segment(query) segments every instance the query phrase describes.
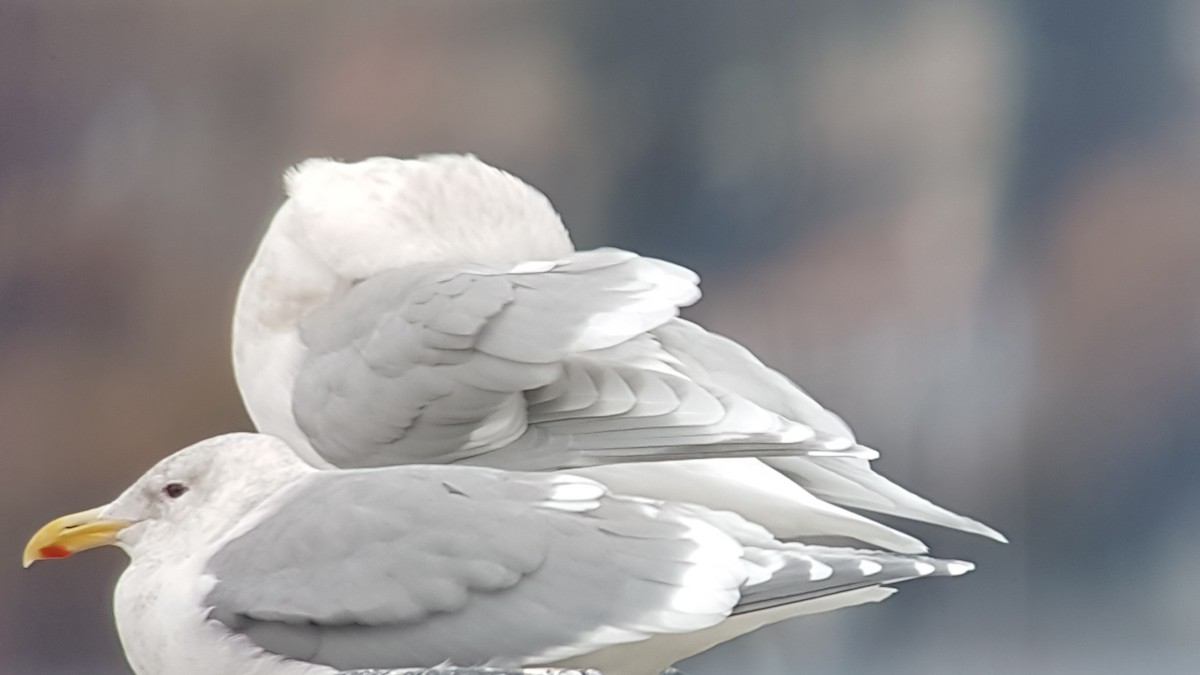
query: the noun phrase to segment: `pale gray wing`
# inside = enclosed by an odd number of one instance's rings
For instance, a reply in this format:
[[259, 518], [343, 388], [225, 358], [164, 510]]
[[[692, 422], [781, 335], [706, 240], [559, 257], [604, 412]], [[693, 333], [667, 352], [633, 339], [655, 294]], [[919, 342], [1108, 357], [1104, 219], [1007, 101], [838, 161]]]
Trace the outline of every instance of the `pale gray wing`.
[[683, 513], [709, 524], [736, 540], [743, 548], [743, 559], [749, 567], [747, 580], [733, 614], [741, 614], [836, 595], [874, 586], [890, 585], [917, 578], [940, 576], [959, 576], [973, 570], [975, 565], [967, 561], [939, 559], [921, 555], [910, 555], [883, 551], [824, 546], [778, 541], [764, 528], [732, 512], [710, 510], [700, 506], [679, 504], [677, 508]]
[[293, 414], [316, 452], [336, 466], [355, 467], [411, 463], [467, 462], [507, 468], [552, 469], [610, 462], [769, 454], [856, 454], [845, 435], [831, 436], [683, 374], [650, 332], [674, 319], [680, 307], [698, 298], [695, 275], [679, 266], [613, 249], [599, 249], [556, 262], [530, 262], [506, 268], [434, 265], [397, 270], [370, 278], [304, 319], [300, 331], [308, 352], [293, 385]]
[[457, 461], [510, 445], [526, 431], [524, 393], [561, 377], [563, 356], [571, 352], [607, 348], [664, 322], [699, 296], [694, 275], [683, 268], [611, 248], [577, 254], [559, 262], [530, 262], [498, 269], [479, 265], [425, 265], [388, 272], [366, 280], [303, 320], [300, 334], [309, 351], [293, 385], [293, 413], [316, 451], [335, 465], [346, 467]]
[[769, 573], [747, 584], [733, 614], [741, 614], [836, 595], [874, 586], [890, 585], [918, 578], [940, 576], [959, 576], [974, 569], [974, 564], [963, 561], [885, 553], [877, 551], [792, 544], [786, 544], [784, 549], [748, 549], [747, 557], [758, 562]]
[[739, 544], [690, 512], [690, 507], [609, 497], [598, 483], [568, 475], [511, 473], [477, 467], [413, 466], [371, 470], [319, 472], [279, 497], [270, 515], [224, 545], [205, 566], [216, 582], [207, 599], [211, 617], [275, 654], [341, 669], [432, 666], [449, 660], [458, 665], [547, 663], [654, 634], [698, 630], [721, 622], [735, 606], [748, 575]]
[[[830, 435], [854, 439], [852, 432], [842, 419], [822, 406], [788, 378], [765, 365], [741, 345], [684, 320], [675, 319], [655, 329], [654, 334], [666, 350], [683, 364], [684, 373], [694, 378], [709, 378], [715, 385], [737, 394], [767, 409]], [[813, 494], [832, 503], [931, 523], [1006, 541], [1002, 534], [978, 521], [949, 511], [875, 473], [866, 458], [843, 456], [764, 457], [768, 465], [782, 472]]]
[[693, 377], [706, 378], [715, 385], [755, 403], [765, 409], [810, 426], [831, 436], [844, 438], [851, 442], [855, 440], [852, 430], [840, 417], [823, 406], [787, 377], [763, 364], [752, 352], [736, 342], [688, 321], [676, 319], [654, 329], [654, 335], [666, 351], [683, 365], [684, 372]]
[[745, 456], [840, 456], [875, 457], [874, 450], [854, 447], [853, 438], [840, 433], [832, 434], [774, 412], [716, 382], [703, 371], [689, 368], [661, 345], [658, 335], [660, 327], [611, 347], [570, 354], [564, 361], [563, 377], [527, 394], [529, 423], [534, 429], [566, 443], [581, 456], [574, 466], [646, 461]]
[[973, 533], [1006, 543], [1008, 539], [1000, 532], [979, 521], [956, 513], [938, 505], [906, 489], [874, 471], [866, 460], [853, 458], [813, 457], [789, 457], [785, 458], [767, 458], [762, 460], [790, 478], [813, 494], [832, 503], [849, 507], [893, 515]]

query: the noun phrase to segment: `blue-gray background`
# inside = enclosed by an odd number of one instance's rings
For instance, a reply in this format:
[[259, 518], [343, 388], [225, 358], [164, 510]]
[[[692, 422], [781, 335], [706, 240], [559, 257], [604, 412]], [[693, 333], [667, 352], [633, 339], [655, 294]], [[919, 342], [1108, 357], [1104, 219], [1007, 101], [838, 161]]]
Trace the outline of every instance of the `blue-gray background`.
[[882, 450], [881, 471], [935, 500], [986, 520], [1012, 536], [1009, 547], [919, 526], [939, 553], [973, 558], [981, 568], [967, 578], [911, 583], [887, 603], [779, 625], [684, 664], [687, 673], [1200, 673], [1200, 116], [1200, 5], [1192, 0], [982, 0], [527, 3], [40, 3], [6, 0], [0, 11], [0, 562], [0, 673], [33, 675], [126, 673], [107, 606], [122, 554], [106, 550], [22, 571], [17, 563], [24, 539], [47, 518], [107, 501], [160, 456], [205, 436], [248, 427], [228, 366], [228, 321], [238, 277], [280, 196], [280, 171], [305, 157], [470, 151], [527, 179], [551, 196], [582, 247], [614, 244], [691, 265], [703, 276], [706, 298], [688, 315], [741, 341], [846, 417], [867, 443]]

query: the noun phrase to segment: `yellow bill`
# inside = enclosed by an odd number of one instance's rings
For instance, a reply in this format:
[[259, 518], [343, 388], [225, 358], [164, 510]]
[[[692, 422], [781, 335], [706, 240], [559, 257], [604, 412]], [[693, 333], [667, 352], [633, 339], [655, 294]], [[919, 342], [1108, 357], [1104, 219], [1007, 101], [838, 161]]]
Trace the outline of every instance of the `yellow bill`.
[[23, 556], [23, 566], [27, 568], [34, 562], [38, 560], [66, 557], [80, 551], [116, 543], [116, 534], [132, 523], [122, 520], [100, 519], [101, 507], [92, 509], [64, 516], [48, 523], [36, 532], [26, 545]]

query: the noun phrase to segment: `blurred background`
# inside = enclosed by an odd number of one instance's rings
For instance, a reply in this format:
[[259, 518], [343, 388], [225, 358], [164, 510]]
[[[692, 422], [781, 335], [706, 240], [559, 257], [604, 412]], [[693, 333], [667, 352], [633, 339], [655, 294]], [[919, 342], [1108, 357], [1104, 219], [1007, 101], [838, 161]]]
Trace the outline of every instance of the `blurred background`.
[[706, 297], [688, 316], [740, 341], [848, 419], [864, 442], [881, 450], [880, 471], [936, 501], [984, 520], [1009, 534], [1011, 546], [914, 525], [939, 554], [975, 559], [980, 570], [962, 579], [910, 583], [886, 603], [776, 625], [682, 664], [687, 674], [1200, 673], [1200, 195], [1200, 4], [1190, 0], [979, 0], [524, 3], [40, 3], [9, 0], [0, 5], [0, 561], [0, 674], [128, 674], [110, 617], [110, 593], [124, 556], [110, 549], [22, 571], [17, 560], [25, 539], [48, 518], [106, 502], [163, 455], [206, 436], [248, 428], [228, 363], [228, 327], [236, 285], [281, 194], [283, 168], [307, 157], [469, 151], [518, 175], [550, 195], [582, 248], [610, 244], [690, 265], [703, 277]]

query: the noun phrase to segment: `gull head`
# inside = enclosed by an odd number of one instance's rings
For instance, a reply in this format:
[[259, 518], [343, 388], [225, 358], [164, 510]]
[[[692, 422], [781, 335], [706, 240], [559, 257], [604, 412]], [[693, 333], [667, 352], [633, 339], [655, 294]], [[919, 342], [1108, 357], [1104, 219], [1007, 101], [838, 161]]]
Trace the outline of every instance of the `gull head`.
[[27, 542], [22, 560], [26, 567], [38, 560], [67, 557], [75, 552], [113, 544], [127, 551], [133, 559], [144, 553], [186, 556], [202, 545], [221, 539], [244, 516], [266, 499], [311, 469], [299, 459], [282, 440], [259, 434], [230, 434], [199, 442], [160, 461], [110, 504], [57, 518], [44, 526]]
[[571, 244], [559, 217], [545, 195], [519, 179], [470, 155], [437, 155], [411, 159], [377, 157], [350, 164], [327, 159], [307, 159], [284, 175], [288, 198], [271, 223], [264, 245], [276, 235], [289, 240], [342, 280], [360, 280], [389, 269], [423, 262], [520, 261], [530, 259], [555, 259], [571, 253]]
[[[239, 288], [234, 324], [234, 348], [290, 332], [305, 313], [338, 295], [357, 282], [386, 271], [424, 263], [520, 262], [528, 260], [560, 260], [575, 250], [559, 217], [545, 195], [521, 180], [470, 155], [436, 155], [410, 159], [376, 157], [349, 164], [329, 159], [308, 159], [286, 173], [284, 182], [288, 197], [273, 218]], [[237, 353], [238, 364], [250, 357]]]

